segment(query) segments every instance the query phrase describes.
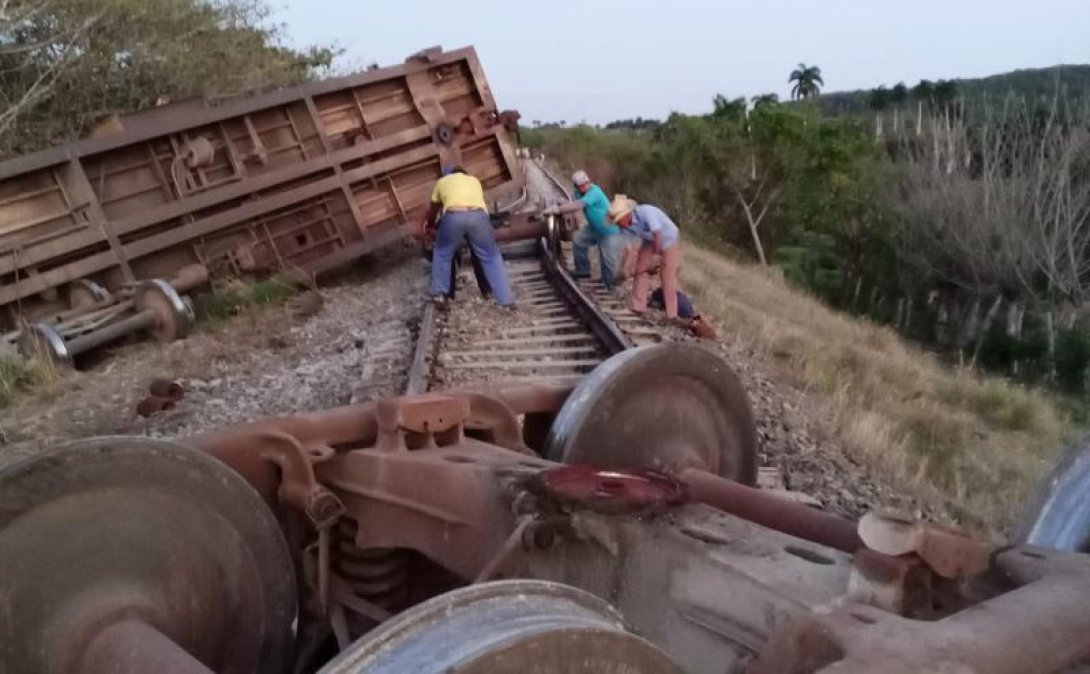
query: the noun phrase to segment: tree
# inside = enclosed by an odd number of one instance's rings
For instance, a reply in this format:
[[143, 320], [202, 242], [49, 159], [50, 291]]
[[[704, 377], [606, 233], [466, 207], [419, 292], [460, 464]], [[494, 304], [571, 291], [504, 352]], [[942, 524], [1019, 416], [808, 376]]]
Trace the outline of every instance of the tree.
[[733, 206], [741, 211], [758, 262], [765, 266], [770, 255], [767, 223], [798, 165], [799, 154], [796, 150], [810, 112], [791, 109], [786, 106], [765, 106], [754, 110], [747, 120], [723, 116], [710, 118], [704, 148], [704, 172], [712, 181], [704, 196], [708, 212], [723, 213]]
[[746, 99], [742, 97], [731, 99], [727, 98], [721, 94], [717, 94], [713, 99], [713, 117], [729, 118], [735, 120], [741, 120], [745, 119], [747, 106]]
[[795, 156], [787, 176], [789, 180], [779, 213], [787, 228], [777, 255], [788, 276], [812, 289], [835, 304], [857, 310], [864, 281], [887, 290], [896, 285], [897, 267], [883, 263], [890, 258], [890, 226], [887, 187], [892, 176], [888, 153], [873, 143], [865, 128], [849, 118], [826, 117], [813, 120], [793, 143]]
[[904, 82], [899, 82], [890, 90], [889, 101], [893, 108], [894, 116], [894, 120], [893, 124], [895, 133], [899, 132], [900, 111], [908, 99], [908, 89]]
[[821, 88], [824, 84], [820, 67], [814, 66], [808, 66], [801, 62], [796, 69], [791, 72], [787, 83], [794, 83], [791, 94], [794, 100], [808, 99], [818, 96]]
[[890, 93], [886, 86], [882, 85], [870, 91], [868, 99], [868, 103], [871, 109], [875, 111], [879, 111], [883, 110], [888, 106], [890, 99]]
[[926, 142], [912, 144], [914, 149], [903, 153], [906, 158], [898, 193], [904, 211], [903, 258], [928, 271], [920, 276], [962, 291], [958, 295], [969, 300], [958, 309], [943, 312], [960, 317], [955, 346], [971, 347], [974, 362], [1004, 302], [1010, 314], [1008, 333], [1016, 333], [1028, 301], [1043, 307], [1050, 351], [1055, 339], [1052, 313], [1059, 311], [1061, 328], [1070, 328], [1076, 311], [1090, 296], [1090, 143], [1085, 119], [1066, 124], [1060, 117], [1067, 104], [1056, 96], [1042, 117], [1037, 103], [1010, 97], [997, 106], [985, 104], [979, 117], [971, 120], [948, 115], [933, 115]]
[[658, 120], [654, 119], [645, 119], [641, 117], [633, 119], [627, 119], [615, 120], [606, 124], [604, 128], [608, 130], [619, 130], [646, 131], [655, 129], [662, 123]]
[[773, 106], [779, 104], [779, 98], [777, 94], [773, 93], [765, 93], [767, 94], [756, 95], [751, 98], [751, 102], [754, 110], [761, 109], [768, 106]]
[[868, 99], [869, 106], [875, 113], [875, 139], [881, 138], [882, 133], [882, 113], [888, 105], [890, 100], [890, 92], [883, 84], [870, 92]]
[[934, 90], [934, 100], [936, 105], [945, 110], [949, 111], [959, 96], [959, 90], [957, 82], [953, 80], [939, 80], [936, 84]]
[[890, 102], [894, 105], [902, 105], [908, 100], [908, 89], [904, 82], [898, 82], [890, 91]]
[[7, 2], [0, 9], [0, 91], [6, 111], [0, 119], [0, 153], [25, 152], [79, 137], [103, 117], [150, 107], [164, 100], [230, 96], [270, 86], [286, 85], [313, 77], [331, 65], [336, 51], [317, 47], [299, 51], [282, 46], [278, 30], [267, 25], [268, 10], [261, 0], [38, 0], [34, 2]]
[[916, 136], [919, 137], [922, 135], [923, 123], [923, 118], [925, 106], [929, 107], [933, 104], [934, 92], [934, 85], [930, 80], [922, 79], [912, 90], [912, 97], [917, 101]]
[[924, 104], [930, 105], [933, 99], [934, 93], [934, 83], [926, 79], [921, 79], [919, 83], [912, 88], [912, 96], [915, 100]]

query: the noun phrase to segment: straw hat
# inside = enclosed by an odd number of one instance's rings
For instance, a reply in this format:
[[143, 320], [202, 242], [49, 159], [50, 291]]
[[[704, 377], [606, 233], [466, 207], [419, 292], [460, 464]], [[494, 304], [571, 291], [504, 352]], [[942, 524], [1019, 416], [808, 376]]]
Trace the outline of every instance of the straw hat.
[[629, 213], [633, 211], [637, 204], [637, 202], [623, 194], [617, 194], [608, 209], [607, 216], [611, 222], [615, 222], [622, 218]]

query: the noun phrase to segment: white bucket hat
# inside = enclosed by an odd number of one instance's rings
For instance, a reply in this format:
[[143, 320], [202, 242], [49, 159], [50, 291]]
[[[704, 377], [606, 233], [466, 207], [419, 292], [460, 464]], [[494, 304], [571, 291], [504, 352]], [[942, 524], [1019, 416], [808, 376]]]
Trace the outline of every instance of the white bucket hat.
[[634, 210], [637, 204], [635, 200], [630, 198], [623, 194], [616, 194], [607, 212], [607, 217], [611, 222], [615, 222]]
[[591, 182], [589, 175], [583, 170], [577, 170], [572, 176], [572, 182], [576, 185], [580, 185], [587, 184]]

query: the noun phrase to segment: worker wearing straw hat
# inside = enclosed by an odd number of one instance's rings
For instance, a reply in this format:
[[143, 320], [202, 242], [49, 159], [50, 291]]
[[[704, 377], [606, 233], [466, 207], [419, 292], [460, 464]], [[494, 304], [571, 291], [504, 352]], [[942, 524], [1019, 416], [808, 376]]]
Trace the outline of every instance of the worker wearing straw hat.
[[606, 213], [609, 220], [639, 238], [641, 242], [636, 258], [634, 288], [630, 307], [636, 314], [646, 313], [649, 294], [650, 274], [657, 267], [663, 290], [666, 317], [670, 320], [678, 319], [677, 293], [680, 258], [680, 235], [678, 227], [661, 209], [649, 204], [639, 204], [625, 195], [617, 194]]

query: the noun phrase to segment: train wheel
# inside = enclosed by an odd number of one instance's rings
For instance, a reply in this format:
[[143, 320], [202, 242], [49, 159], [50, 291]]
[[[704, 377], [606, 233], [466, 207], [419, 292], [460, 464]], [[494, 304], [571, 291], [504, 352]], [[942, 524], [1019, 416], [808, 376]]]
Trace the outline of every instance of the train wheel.
[[168, 671], [163, 663], [186, 663], [192, 666], [169, 671], [199, 671], [199, 664], [218, 672], [282, 672], [290, 663], [296, 605], [294, 571], [288, 549], [273, 514], [249, 484], [227, 466], [201, 452], [168, 442], [141, 438], [117, 437], [81, 441], [0, 467], [0, 583], [5, 613], [18, 620], [0, 620], [0, 672]]
[[1059, 458], [1057, 462], [1032, 494], [1014, 527], [1012, 539], [1017, 542], [1049, 548], [1072, 551], [1090, 552], [1090, 435], [1069, 447]]
[[18, 344], [20, 353], [26, 358], [44, 361], [57, 366], [72, 366], [73, 359], [64, 339], [49, 323], [39, 322], [26, 327], [21, 331]]
[[138, 287], [135, 296], [135, 306], [140, 311], [151, 309], [156, 315], [156, 324], [148, 331], [157, 341], [165, 343], [186, 337], [195, 322], [192, 306], [180, 296], [170, 284], [160, 279], [153, 279], [142, 282]]
[[717, 356], [700, 346], [681, 344], [664, 344], [625, 350], [604, 362], [580, 382], [557, 415], [545, 444], [546, 459], [571, 464], [586, 464], [604, 468], [652, 468], [669, 472], [694, 467], [749, 485], [755, 484], [757, 471], [757, 443], [756, 428], [747, 396], [736, 374]]
[[319, 674], [437, 674], [451, 672], [466, 674], [501, 672], [534, 672], [544, 674], [680, 674], [681, 670], [654, 645], [626, 631], [618, 614], [602, 600], [576, 588], [552, 582], [514, 580], [475, 585], [443, 594], [398, 615], [359, 640], [321, 670]]

